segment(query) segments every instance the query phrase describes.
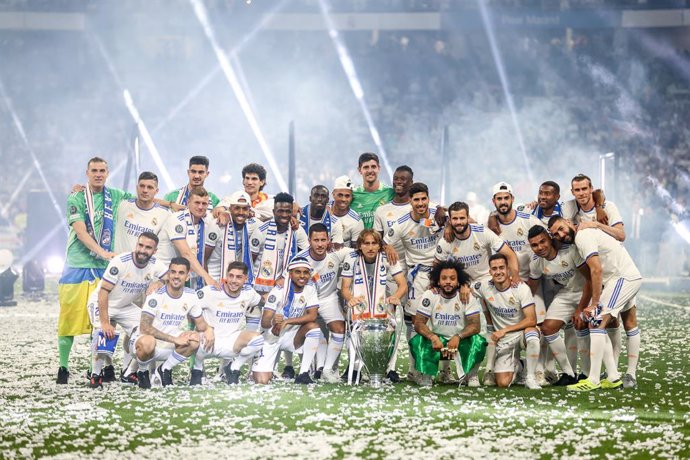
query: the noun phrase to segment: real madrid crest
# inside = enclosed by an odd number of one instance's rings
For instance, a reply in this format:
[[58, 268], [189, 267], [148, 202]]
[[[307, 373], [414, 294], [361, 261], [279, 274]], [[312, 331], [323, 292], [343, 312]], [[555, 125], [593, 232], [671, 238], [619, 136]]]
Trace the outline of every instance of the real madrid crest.
[[476, 242], [474, 242], [473, 246], [474, 250], [479, 251], [480, 249], [480, 245]]
[[158, 222], [156, 217], [154, 217], [151, 221], [152, 225], [155, 226], [156, 226]]
[[509, 304], [513, 305], [515, 304], [515, 300], [514, 297], [511, 296], [509, 299]]
[[330, 269], [334, 268], [334, 265], [332, 261], [329, 261], [328, 264], [328, 268]]
[[518, 228], [517, 233], [519, 236], [523, 236], [524, 234], [524, 230], [522, 228]]
[[561, 266], [564, 267], [564, 268], [569, 266], [569, 264], [564, 260], [562, 261], [561, 262]]

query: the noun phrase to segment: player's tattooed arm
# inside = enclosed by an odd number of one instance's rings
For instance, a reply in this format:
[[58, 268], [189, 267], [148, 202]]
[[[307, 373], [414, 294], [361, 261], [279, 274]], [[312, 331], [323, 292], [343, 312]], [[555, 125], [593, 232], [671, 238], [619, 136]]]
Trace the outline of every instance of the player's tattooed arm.
[[[178, 345], [177, 337], [164, 333], [153, 326], [153, 321], [154, 317], [149, 314], [143, 313], [141, 316], [140, 325], [140, 329], [141, 333], [146, 335], [150, 335], [159, 340], [171, 343]], [[183, 345], [187, 343], [185, 342]]]
[[440, 350], [443, 348], [443, 344], [438, 336], [434, 333], [430, 329], [427, 324], [428, 318], [418, 313], [414, 316], [413, 324], [416, 332], [432, 342], [432, 346], [434, 350]]

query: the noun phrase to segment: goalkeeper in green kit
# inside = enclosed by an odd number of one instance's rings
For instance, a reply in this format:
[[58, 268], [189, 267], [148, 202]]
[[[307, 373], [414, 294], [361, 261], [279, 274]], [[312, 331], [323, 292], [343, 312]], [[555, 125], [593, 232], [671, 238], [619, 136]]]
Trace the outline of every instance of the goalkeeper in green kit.
[[364, 153], [360, 155], [358, 162], [358, 170], [362, 176], [362, 185], [354, 189], [351, 209], [358, 213], [363, 220], [365, 230], [373, 227], [375, 211], [381, 205], [389, 202], [394, 198], [395, 193], [392, 187], [382, 183], [379, 179], [380, 167], [379, 157], [373, 153]]
[[421, 386], [431, 386], [433, 378], [437, 373], [441, 359], [454, 360], [461, 385], [479, 386], [479, 382], [475, 374], [470, 382], [466, 376], [472, 367], [483, 360], [487, 344], [486, 339], [479, 334], [481, 305], [473, 295], [467, 304], [462, 303], [459, 293], [460, 286], [469, 282], [471, 278], [464, 272], [462, 263], [451, 259], [436, 264], [430, 274], [430, 289], [424, 292], [414, 319], [414, 326], [417, 333], [409, 342], [410, 352], [415, 359], [415, 367], [422, 375], [418, 382]]

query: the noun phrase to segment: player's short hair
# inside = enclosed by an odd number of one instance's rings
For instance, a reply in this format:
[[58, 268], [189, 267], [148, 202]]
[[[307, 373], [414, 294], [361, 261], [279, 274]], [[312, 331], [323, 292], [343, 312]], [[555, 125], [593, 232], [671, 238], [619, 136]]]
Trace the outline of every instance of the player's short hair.
[[158, 176], [152, 172], [148, 171], [143, 171], [138, 177], [138, 181], [145, 180], [154, 180], [157, 184], [158, 182]]
[[89, 161], [87, 163], [87, 170], [91, 163], [104, 163], [108, 166], [108, 162], [104, 159], [100, 157], [96, 156], [89, 159]]
[[198, 186], [190, 189], [189, 194], [190, 198], [193, 195], [201, 197], [205, 197], [209, 196], [208, 191], [202, 186]]
[[197, 155], [199, 156], [192, 156], [189, 161], [189, 167], [193, 166], [194, 165], [202, 165], [206, 167], [208, 170], [210, 164], [209, 159], [205, 156]]
[[174, 265], [181, 265], [185, 266], [187, 271], [189, 272], [191, 268], [190, 261], [183, 257], [175, 257], [173, 258], [172, 258], [169, 265], [171, 266]]
[[423, 183], [419, 182], [413, 183], [410, 189], [409, 193], [410, 197], [411, 197], [417, 193], [425, 193], [428, 198], [429, 194], [429, 190], [427, 185]]
[[326, 190], [327, 193], [329, 193], [329, 189], [325, 185], [319, 184], [317, 184], [312, 187], [310, 191], [310, 194], [314, 192], [314, 191], [318, 189], [322, 189]]
[[550, 236], [546, 228], [540, 225], [534, 225], [529, 229], [528, 234], [528, 240], [536, 237], [542, 234], [547, 234], [545, 235]]
[[362, 256], [361, 247], [365, 238], [369, 236], [373, 237], [375, 241], [380, 247], [380, 252], [383, 252], [383, 239], [380, 233], [373, 229], [364, 229], [360, 234], [356, 242], [356, 248], [358, 253]]
[[457, 212], [463, 210], [465, 210], [468, 217], [470, 213], [468, 204], [464, 202], [461, 202], [457, 201], [453, 203], [448, 207], [448, 216], [450, 216], [450, 213], [454, 211]]
[[506, 264], [507, 265], [508, 264], [508, 260], [507, 256], [502, 253], [494, 253], [496, 254], [492, 254], [489, 258], [488, 261], [489, 265], [492, 261], [497, 260], [503, 260]]
[[580, 173], [571, 179], [571, 184], [576, 181], [580, 181], [587, 180], [590, 187], [592, 187], [592, 183], [591, 179], [587, 175]]
[[159, 242], [159, 237], [154, 233], [149, 231], [145, 231], [140, 234], [138, 238], [140, 238], [144, 237], [154, 241], [156, 244], [157, 246]]
[[448, 259], [448, 260], [437, 262], [432, 269], [429, 275], [430, 283], [430, 287], [435, 288], [439, 288], [441, 271], [447, 269], [451, 269], [456, 271], [459, 285], [468, 284], [471, 280], [470, 276], [465, 272], [463, 263], [454, 259]]
[[228, 264], [226, 271], [226, 274], [230, 272], [232, 270], [240, 270], [245, 275], [249, 274], [248, 273], [248, 268], [246, 264], [244, 262], [240, 261], [233, 261]]
[[554, 181], [550, 181], [550, 180], [542, 183], [541, 186], [548, 186], [553, 188], [557, 194], [560, 194], [560, 186]]
[[294, 202], [294, 198], [288, 193], [284, 192], [280, 192], [274, 196], [274, 205], [276, 205], [279, 203], [284, 203], [293, 204]]
[[267, 174], [266, 169], [261, 165], [257, 163], [251, 163], [243, 167], [241, 174], [243, 179], [245, 178], [246, 174], [256, 174], [259, 178], [259, 179], [265, 183], [260, 188], [261, 191], [265, 185]]
[[394, 172], [408, 172], [413, 179], [414, 175], [412, 168], [407, 165], [401, 165], [396, 168]]
[[310, 226], [308, 234], [309, 238], [311, 238], [312, 234], [318, 232], [324, 232], [328, 235], [329, 232], [327, 227], [323, 223], [317, 222]]
[[377, 164], [380, 164], [380, 161], [378, 155], [374, 153], [369, 152], [365, 152], [360, 155], [358, 161], [358, 167], [361, 167], [363, 163], [374, 160]]
[[554, 215], [549, 220], [547, 225], [549, 229], [555, 224], [561, 220], [565, 220], [562, 216]]

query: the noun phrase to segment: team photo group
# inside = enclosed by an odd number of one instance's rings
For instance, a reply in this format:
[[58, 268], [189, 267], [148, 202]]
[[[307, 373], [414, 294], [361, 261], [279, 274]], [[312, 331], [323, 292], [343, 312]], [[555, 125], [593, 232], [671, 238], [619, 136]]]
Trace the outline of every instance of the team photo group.
[[[64, 269], [59, 281], [58, 384], [75, 383], [101, 389], [104, 385], [131, 384], [143, 389], [168, 385], [265, 384], [281, 379], [300, 384], [396, 384], [406, 380], [425, 388], [444, 383], [467, 387], [523, 385], [533, 391], [550, 385], [580, 392], [636, 388], [640, 341], [635, 301], [643, 279], [625, 247], [625, 227], [618, 208], [581, 173], [565, 185], [549, 180], [534, 185], [534, 202], [516, 203], [512, 186], [500, 178], [480, 199], [494, 206], [487, 219], [466, 202], [433, 203], [428, 186], [406, 165], [395, 168], [390, 187], [380, 179], [381, 166], [375, 153], [362, 153], [356, 162], [361, 179], [342, 176], [327, 184], [313, 184], [307, 203], [298, 203], [290, 193], [265, 194], [267, 175], [264, 166], [252, 162], [241, 169], [242, 190], [214, 194], [204, 186], [209, 170], [209, 158], [194, 155], [188, 162], [188, 184], [166, 194], [160, 193], [156, 173], [140, 172], [134, 193], [110, 187], [108, 161], [95, 156], [86, 163], [86, 184], [74, 186], [66, 206], [70, 229]], [[91, 335], [88, 381], [70, 356], [75, 336]], [[408, 361], [407, 373], [397, 371], [399, 357]], [[622, 349], [628, 358], [619, 366]]]

